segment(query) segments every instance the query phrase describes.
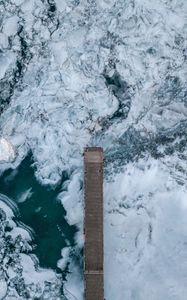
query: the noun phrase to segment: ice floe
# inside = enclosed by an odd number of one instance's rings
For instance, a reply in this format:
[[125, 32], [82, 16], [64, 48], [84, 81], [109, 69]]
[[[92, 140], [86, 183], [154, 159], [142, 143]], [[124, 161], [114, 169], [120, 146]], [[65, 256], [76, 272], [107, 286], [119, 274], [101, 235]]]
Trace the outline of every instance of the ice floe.
[[8, 140], [4, 138], [0, 138], [0, 162], [5, 162], [12, 161], [15, 157], [15, 151], [12, 145]]

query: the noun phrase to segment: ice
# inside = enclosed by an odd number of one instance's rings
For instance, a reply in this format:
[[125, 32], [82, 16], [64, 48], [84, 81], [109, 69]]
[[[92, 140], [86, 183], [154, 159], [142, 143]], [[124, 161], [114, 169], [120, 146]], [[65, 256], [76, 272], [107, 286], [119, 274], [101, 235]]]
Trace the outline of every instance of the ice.
[[54, 54], [55, 59], [57, 64], [61, 65], [67, 60], [68, 56], [66, 49], [66, 47], [63, 42], [59, 42], [59, 43], [52, 44], [52, 50]]
[[66, 10], [67, 5], [65, 0], [56, 0], [55, 3], [56, 1], [57, 9], [61, 12], [62, 12]]
[[11, 0], [11, 2], [19, 6], [20, 5], [25, 2], [28, 2], [28, 0], [24, 1], [26, 0]]
[[10, 161], [14, 159], [15, 155], [15, 151], [12, 145], [8, 140], [4, 138], [0, 138], [0, 162], [5, 161]]
[[21, 193], [18, 197], [17, 201], [18, 203], [22, 203], [26, 201], [27, 201], [28, 198], [29, 200], [33, 193], [32, 191], [32, 188], [29, 188], [29, 189]]
[[30, 284], [34, 282], [35, 284], [40, 283], [38, 284], [42, 284], [42, 288], [44, 288], [44, 282], [47, 281], [53, 281], [54, 279], [54, 272], [51, 270], [40, 269], [37, 273], [35, 269], [34, 263], [31, 257], [22, 253], [21, 256], [21, 263], [23, 267], [23, 275], [26, 284]]
[[[56, 297], [57, 300], [60, 293], [62, 278], [57, 276], [53, 270], [47, 269], [43, 269], [38, 266], [38, 262], [35, 256], [31, 255], [33, 249], [31, 232], [29, 228], [22, 223], [14, 222], [13, 219], [15, 218], [14, 213], [17, 213], [12, 201], [4, 195], [0, 195], [0, 214], [1, 220], [0, 227], [1, 231], [0, 238], [0, 263], [1, 267], [0, 274], [0, 299], [13, 299], [12, 297], [19, 299], [32, 299], [36, 297], [43, 297], [46, 299], [48, 293], [48, 299], [52, 299], [52, 297]], [[51, 286], [47, 286], [49, 281]]]
[[126, 165], [125, 172], [117, 175], [113, 183], [106, 183], [105, 188], [105, 254], [105, 283], [106, 299], [137, 299], [142, 300], [151, 295], [151, 299], [184, 299], [187, 266], [184, 262], [187, 256], [186, 247], [186, 207], [184, 207], [184, 200], [186, 192], [186, 187], [178, 185], [173, 179], [165, 166], [153, 160], [148, 160], [146, 163], [141, 161], [135, 164]]
[[84, 286], [83, 281], [81, 277], [80, 270], [76, 265], [74, 262], [72, 262], [69, 268], [70, 272], [67, 277], [67, 280], [64, 285], [64, 293], [68, 300], [81, 300], [83, 299], [84, 291]]
[[8, 18], [5, 23], [3, 27], [3, 32], [8, 36], [15, 35], [17, 33], [18, 25], [19, 18], [17, 16], [13, 16], [9, 18]]
[[58, 268], [60, 268], [63, 272], [67, 266], [68, 263], [70, 259], [70, 253], [71, 247], [66, 247], [62, 249], [61, 254], [62, 258], [58, 261], [57, 266], [58, 264]]
[[4, 279], [0, 279], [0, 299], [3, 300], [6, 295], [7, 291], [7, 284], [5, 280]]
[[6, 73], [15, 61], [15, 57], [13, 53], [9, 52], [5, 55], [1, 53], [0, 54], [0, 79], [4, 79], [2, 78], [4, 77]]
[[79, 230], [76, 234], [74, 238], [77, 246], [80, 250], [82, 248], [84, 244], [83, 229], [83, 217], [84, 213], [83, 206], [83, 200], [82, 181], [82, 172], [75, 172], [71, 177], [69, 181], [66, 181], [64, 187], [65, 191], [61, 192], [58, 197], [66, 211], [66, 217], [65, 217], [69, 225], [75, 225]]
[[97, 0], [97, 2], [98, 6], [102, 9], [108, 9], [112, 8], [112, 7], [115, 3], [117, 1], [113, 0], [100, 0], [102, 1]]
[[[58, 197], [66, 211], [66, 218], [69, 224], [77, 226], [78, 232], [74, 238], [77, 248], [82, 249], [84, 240], [83, 231], [83, 195], [82, 191], [83, 171], [83, 159], [82, 154], [85, 146], [103, 146], [106, 155], [105, 166], [105, 225], [105, 285], [106, 299], [128, 300], [158, 299], [185, 300], [186, 260], [185, 246], [186, 208], [185, 196], [186, 188], [186, 129], [187, 125], [186, 96], [186, 31], [187, 25], [186, 20], [187, 2], [183, 0], [175, 1], [121, 0], [83, 1], [55, 1], [51, 9], [52, 1], [27, 0], [11, 1], [7, 0], [6, 6], [1, 5], [2, 24], [7, 28], [8, 40], [5, 34], [0, 33], [0, 58], [1, 98], [6, 104], [0, 119], [0, 127], [1, 137], [6, 139], [14, 151], [16, 159], [12, 162], [7, 146], [0, 153], [6, 158], [1, 164], [0, 172], [11, 166], [15, 169], [30, 150], [32, 152], [36, 170], [36, 177], [42, 184], [59, 185], [64, 171], [68, 174], [69, 178]], [[82, 299], [82, 279], [79, 268], [73, 263], [70, 250], [62, 249], [62, 259], [59, 263], [63, 269], [70, 263], [66, 286], [69, 291], [68, 298], [71, 292], [78, 298]], [[19, 16], [19, 25], [23, 27], [21, 32], [16, 33], [16, 16]]]
[[0, 33], [0, 48], [2, 49], [3, 48], [7, 48], [8, 46], [8, 38], [4, 33]]

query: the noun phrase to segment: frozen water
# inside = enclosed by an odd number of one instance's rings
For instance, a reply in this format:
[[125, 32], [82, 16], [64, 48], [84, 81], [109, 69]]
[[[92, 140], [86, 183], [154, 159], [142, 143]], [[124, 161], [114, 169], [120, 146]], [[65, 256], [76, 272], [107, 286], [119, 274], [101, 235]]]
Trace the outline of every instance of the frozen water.
[[[13, 208], [11, 200], [0, 194], [0, 230], [1, 228], [0, 240], [0, 299], [33, 299], [39, 297], [45, 297], [48, 292], [49, 296], [47, 299], [55, 299], [51, 297], [56, 297], [55, 300], [60, 295], [61, 283], [61, 278], [56, 275], [54, 271], [45, 269], [39, 268], [36, 258], [29, 255], [32, 251], [32, 239], [28, 231], [19, 224], [15, 223], [14, 218], [14, 213], [12, 209]], [[49, 286], [47, 282], [50, 282], [53, 287]]]
[[13, 160], [15, 156], [15, 152], [10, 142], [4, 138], [0, 138], [0, 162], [7, 162]]
[[157, 161], [150, 159], [146, 161], [140, 161], [135, 164], [131, 163], [127, 165], [123, 173], [116, 176], [114, 182], [110, 183], [106, 183], [105, 194], [106, 201], [105, 210], [105, 247], [106, 251], [105, 262], [105, 283], [106, 299], [145, 299], [151, 297], [151, 299], [185, 299], [187, 268], [185, 261], [187, 257], [186, 244], [187, 235], [186, 234], [186, 186], [182, 186], [177, 184], [166, 167]]
[[[0, 79], [0, 100], [1, 110], [0, 127], [1, 137], [6, 139], [16, 154], [13, 162], [6, 149], [2, 155], [7, 157], [1, 163], [1, 172], [9, 167], [16, 168], [30, 150], [32, 151], [36, 169], [35, 175], [42, 184], [58, 185], [65, 170], [69, 175], [69, 179], [59, 194], [59, 198], [67, 213], [66, 218], [70, 225], [77, 225], [78, 231], [75, 237], [77, 248], [81, 249], [83, 245], [82, 164], [82, 153], [85, 146], [98, 145], [103, 146], [106, 155], [105, 194], [105, 270], [105, 291], [107, 300], [139, 300], [147, 298], [162, 300], [168, 299], [185, 300], [187, 289], [185, 282], [187, 277], [186, 254], [186, 203], [185, 199], [187, 176], [186, 172], [187, 146], [186, 132], [187, 126], [187, 50], [187, 2], [183, 0], [162, 0], [150, 1], [146, 0], [74, 1], [6, 0], [0, 2]], [[82, 300], [80, 267], [72, 260], [70, 251], [66, 248], [62, 253], [62, 259], [59, 263], [63, 269], [69, 264], [70, 273], [67, 278], [68, 300], [71, 293]]]

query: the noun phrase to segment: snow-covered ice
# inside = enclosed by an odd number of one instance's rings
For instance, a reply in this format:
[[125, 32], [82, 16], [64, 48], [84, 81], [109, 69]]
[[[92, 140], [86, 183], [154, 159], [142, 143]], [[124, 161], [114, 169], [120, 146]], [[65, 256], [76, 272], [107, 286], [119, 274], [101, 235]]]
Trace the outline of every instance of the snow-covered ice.
[[6, 162], [13, 160], [15, 156], [15, 152], [12, 145], [9, 141], [4, 138], [0, 138], [0, 161], [3, 162], [3, 161]]
[[173, 179], [165, 165], [157, 161], [150, 159], [146, 161], [140, 161], [135, 164], [131, 163], [126, 166], [124, 173], [118, 174], [113, 183], [106, 183], [105, 187], [105, 247], [106, 251], [105, 262], [105, 283], [106, 299], [137, 299], [142, 300], [148, 298], [155, 299], [185, 299], [187, 271], [187, 266], [186, 262], [187, 256], [186, 245], [187, 241], [186, 196], [186, 186], [181, 186]]
[[[83, 167], [82, 153], [85, 146], [103, 146], [106, 158], [105, 163], [105, 286], [106, 300], [143, 300], [147, 298], [153, 300], [185, 300], [187, 292], [186, 237], [186, 226], [187, 142], [186, 134], [187, 124], [187, 0], [145, 0], [73, 1], [7, 0], [6, 3], [0, 2], [0, 134], [0, 173], [8, 167], [16, 168], [29, 151], [32, 151], [36, 169], [36, 177], [43, 184], [57, 185], [61, 182], [62, 172], [67, 172], [69, 178], [58, 197], [65, 209], [67, 221], [78, 228], [75, 240], [77, 248], [81, 249], [83, 245], [83, 195], [82, 191]], [[68, 300], [71, 293], [82, 300], [82, 275], [79, 276], [80, 269], [72, 259], [70, 249], [66, 248], [62, 252], [62, 260], [57, 263], [64, 270], [69, 263], [69, 272], [65, 286]], [[19, 199], [24, 202], [24, 194]]]

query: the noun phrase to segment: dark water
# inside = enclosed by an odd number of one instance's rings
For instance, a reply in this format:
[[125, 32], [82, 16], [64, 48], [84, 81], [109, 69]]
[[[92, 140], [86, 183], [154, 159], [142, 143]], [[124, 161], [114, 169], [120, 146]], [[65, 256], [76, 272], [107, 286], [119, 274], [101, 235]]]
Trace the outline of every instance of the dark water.
[[[61, 249], [69, 244], [69, 245], [73, 245], [73, 239], [76, 229], [74, 226], [69, 226], [65, 219], [65, 212], [61, 203], [57, 200], [57, 196], [60, 191], [60, 186], [54, 189], [50, 187], [42, 186], [36, 179], [34, 175], [34, 170], [32, 166], [33, 162], [30, 154], [16, 170], [7, 170], [0, 178], [0, 193], [4, 194], [16, 202], [20, 212], [20, 216], [17, 216], [17, 220], [31, 227], [35, 232], [33, 241], [36, 246], [33, 252], [38, 258], [41, 266], [55, 269], [59, 271], [56, 265], [61, 256]], [[65, 174], [62, 179], [62, 182], [68, 179]]]

